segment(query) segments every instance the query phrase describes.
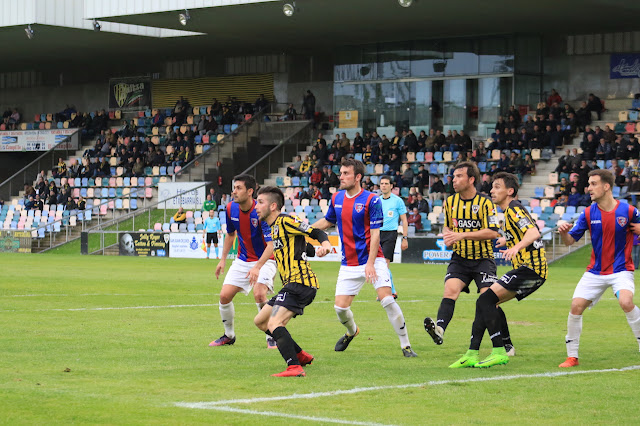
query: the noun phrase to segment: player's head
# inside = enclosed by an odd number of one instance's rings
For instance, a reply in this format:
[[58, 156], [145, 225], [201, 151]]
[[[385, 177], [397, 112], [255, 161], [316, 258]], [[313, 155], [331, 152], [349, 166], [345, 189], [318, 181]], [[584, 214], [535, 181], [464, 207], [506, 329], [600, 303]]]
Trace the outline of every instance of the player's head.
[[254, 177], [250, 175], [246, 174], [240, 174], [242, 175], [235, 176], [233, 180], [232, 195], [235, 202], [239, 203], [243, 203], [253, 198], [254, 193], [256, 189], [256, 181]]
[[517, 196], [519, 185], [517, 177], [510, 173], [504, 172], [498, 172], [493, 178], [492, 188], [490, 192], [491, 196], [493, 202], [499, 205], [509, 198], [514, 198]]
[[212, 218], [214, 217], [214, 210], [212, 209], [213, 210], [209, 210], [209, 217]]
[[340, 189], [345, 190], [350, 190], [354, 188], [360, 188], [361, 182], [365, 174], [365, 168], [363, 162], [350, 158], [346, 158], [341, 161], [340, 176]]
[[453, 171], [453, 187], [456, 193], [464, 192], [471, 188], [475, 188], [480, 179], [480, 173], [478, 168], [475, 163], [467, 161], [457, 164]]
[[392, 181], [390, 177], [386, 175], [384, 175], [379, 178], [379, 186], [381, 191], [383, 195], [388, 195], [393, 187]]
[[266, 220], [271, 214], [275, 212], [279, 213], [284, 205], [284, 196], [282, 192], [279, 188], [270, 186], [263, 186], [258, 192], [256, 207], [260, 220]]
[[614, 179], [613, 175], [609, 170], [601, 169], [596, 169], [588, 173], [588, 190], [591, 196], [592, 201], [598, 202], [607, 196], [612, 196], [612, 190], [614, 183]]

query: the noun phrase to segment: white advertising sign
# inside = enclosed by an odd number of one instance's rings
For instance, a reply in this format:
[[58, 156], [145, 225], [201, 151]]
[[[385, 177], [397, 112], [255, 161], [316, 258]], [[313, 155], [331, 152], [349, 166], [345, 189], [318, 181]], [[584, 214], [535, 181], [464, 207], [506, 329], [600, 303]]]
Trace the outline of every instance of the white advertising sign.
[[44, 151], [48, 151], [71, 135], [71, 140], [67, 143], [61, 145], [58, 149], [77, 149], [78, 145], [78, 129], [54, 129], [50, 130], [26, 130], [4, 131], [0, 132], [0, 152]]
[[[168, 200], [165, 204], [158, 205], [159, 208], [176, 209], [182, 206], [185, 209], [200, 209], [206, 199], [205, 188], [205, 182], [162, 182], [158, 184], [159, 203]], [[174, 197], [180, 193], [183, 194], [178, 197]], [[195, 189], [193, 189], [199, 187], [201, 188]]]
[[[203, 238], [202, 233], [180, 233], [174, 232], [170, 234], [169, 251], [169, 257], [176, 258], [197, 258], [206, 259], [206, 249], [203, 250], [202, 246], [203, 242]], [[214, 246], [212, 245], [212, 251]]]

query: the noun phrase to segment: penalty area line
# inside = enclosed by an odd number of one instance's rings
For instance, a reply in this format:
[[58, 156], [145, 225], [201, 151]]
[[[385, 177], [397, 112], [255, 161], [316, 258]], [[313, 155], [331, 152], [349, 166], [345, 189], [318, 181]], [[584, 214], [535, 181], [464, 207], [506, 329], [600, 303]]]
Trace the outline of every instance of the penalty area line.
[[206, 409], [219, 409], [222, 407], [228, 408], [228, 404], [249, 404], [267, 402], [288, 400], [309, 399], [367, 392], [387, 390], [426, 387], [450, 384], [462, 384], [480, 382], [502, 381], [509, 380], [539, 378], [550, 378], [588, 374], [596, 374], [640, 370], [640, 365], [627, 366], [629, 367], [593, 370], [556, 371], [543, 373], [507, 375], [500, 376], [450, 380], [441, 380], [410, 384], [363, 387], [341, 390], [288, 395], [268, 397], [263, 397], [190, 403], [184, 402], [175, 403], [174, 405], [185, 408]]

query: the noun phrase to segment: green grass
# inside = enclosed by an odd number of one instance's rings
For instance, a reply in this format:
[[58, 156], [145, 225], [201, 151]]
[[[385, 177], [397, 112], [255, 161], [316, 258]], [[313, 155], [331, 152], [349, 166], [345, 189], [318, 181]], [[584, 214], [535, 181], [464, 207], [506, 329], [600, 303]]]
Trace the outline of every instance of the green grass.
[[[252, 324], [256, 309], [252, 296], [239, 295], [235, 298], [237, 343], [231, 347], [209, 348], [207, 343], [223, 334], [216, 302], [221, 282], [212, 275], [217, 261], [179, 259], [82, 256], [0, 255], [3, 284], [0, 289], [0, 322], [2, 354], [0, 365], [0, 418], [6, 424], [58, 423], [145, 424], [322, 424], [318, 421], [175, 407], [175, 402], [202, 402], [332, 391], [361, 387], [421, 384], [425, 385], [315, 398], [228, 404], [234, 408], [367, 423], [404, 424], [518, 423], [531, 424], [636, 423], [637, 389], [640, 371], [630, 371], [476, 382], [467, 379], [559, 372], [557, 365], [566, 358], [564, 339], [570, 298], [588, 260], [588, 251], [582, 250], [551, 267], [549, 281], [528, 300], [504, 304], [518, 355], [507, 365], [486, 370], [446, 368], [467, 349], [476, 296], [462, 295], [442, 346], [435, 346], [421, 326], [424, 316], [437, 314], [445, 266], [392, 265], [412, 345], [420, 357], [405, 360], [383, 309], [376, 302], [373, 290], [366, 286], [352, 307], [361, 332], [345, 353], [333, 352], [334, 343], [344, 332], [333, 310], [333, 293], [339, 265], [314, 261], [313, 267], [320, 277], [321, 289], [304, 316], [292, 320], [289, 329], [300, 345], [316, 357], [305, 378], [280, 379], [269, 376], [285, 368], [278, 351], [267, 350], [264, 337]], [[580, 365], [575, 372], [640, 365], [640, 354], [625, 319], [611, 292], [607, 292], [596, 308], [585, 313]], [[488, 355], [490, 343], [486, 335], [480, 357]]]
[[[172, 210], [168, 209], [166, 212], [162, 209], [153, 209], [150, 214], [146, 213], [138, 217], [126, 220], [114, 225], [105, 228], [106, 231], [136, 231], [140, 229], [152, 229], [156, 222], [164, 223], [166, 217], [167, 223], [171, 217], [177, 212], [177, 208]], [[52, 249], [45, 252], [42, 254], [53, 254], [76, 255], [81, 253], [80, 238]], [[89, 254], [100, 249], [101, 249], [101, 235], [94, 233], [89, 233]], [[108, 234], [104, 234], [104, 243], [105, 247], [116, 244], [118, 235], [116, 233]]]

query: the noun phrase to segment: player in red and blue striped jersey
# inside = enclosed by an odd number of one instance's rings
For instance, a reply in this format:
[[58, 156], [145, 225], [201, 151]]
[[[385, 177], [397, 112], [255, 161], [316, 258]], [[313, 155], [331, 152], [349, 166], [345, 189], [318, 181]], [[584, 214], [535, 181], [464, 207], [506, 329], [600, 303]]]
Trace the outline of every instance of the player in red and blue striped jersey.
[[[235, 314], [233, 302], [234, 297], [239, 291], [247, 294], [253, 289], [255, 301], [259, 312], [267, 302], [267, 292], [273, 292], [273, 281], [277, 268], [273, 255], [273, 246], [270, 227], [263, 221], [261, 221], [255, 208], [256, 203], [253, 197], [257, 185], [252, 175], [239, 175], [234, 178], [232, 195], [234, 200], [226, 205], [226, 219], [227, 235], [223, 244], [223, 253], [215, 271], [216, 279], [224, 270], [227, 256], [233, 244], [236, 233], [238, 237], [238, 255], [226, 275], [220, 294], [219, 309], [225, 332], [220, 338], [210, 343], [210, 347], [235, 344], [234, 318]], [[267, 348], [277, 348], [276, 342], [267, 335]]]
[[578, 241], [588, 229], [591, 235], [592, 248], [591, 261], [575, 290], [568, 319], [566, 340], [567, 360], [558, 367], [571, 367], [579, 365], [578, 360], [579, 341], [582, 329], [582, 315], [585, 309], [596, 304], [606, 289], [611, 287], [639, 344], [640, 342], [640, 309], [633, 303], [634, 285], [634, 266], [631, 255], [633, 243], [633, 233], [640, 234], [640, 215], [637, 209], [622, 201], [615, 200], [612, 194], [614, 182], [613, 174], [607, 170], [594, 170], [589, 173], [589, 192], [594, 203], [583, 212], [573, 226], [569, 223], [561, 225], [558, 230], [565, 246]]
[[389, 319], [400, 340], [402, 351], [405, 357], [416, 357], [415, 353], [411, 348], [402, 311], [392, 295], [389, 270], [380, 247], [380, 231], [383, 221], [382, 205], [378, 196], [362, 189], [361, 182], [366, 170], [362, 162], [352, 159], [346, 159], [342, 161], [340, 172], [340, 191], [333, 195], [326, 216], [313, 224], [315, 229], [326, 229], [336, 224], [342, 245], [342, 260], [335, 292], [335, 309], [339, 320], [347, 329], [346, 334], [339, 339], [335, 347], [335, 351], [344, 351], [359, 332], [350, 307], [355, 297], [366, 282], [372, 282], [382, 306], [386, 311]]

